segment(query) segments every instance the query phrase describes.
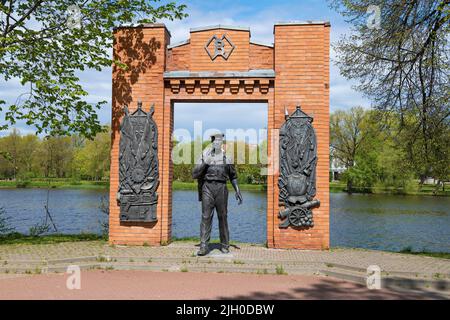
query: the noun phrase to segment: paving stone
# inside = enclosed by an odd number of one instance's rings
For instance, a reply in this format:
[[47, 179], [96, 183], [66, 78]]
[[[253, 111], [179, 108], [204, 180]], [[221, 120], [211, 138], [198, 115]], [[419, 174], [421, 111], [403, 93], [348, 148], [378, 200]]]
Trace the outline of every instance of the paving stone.
[[282, 266], [292, 272], [306, 270], [319, 270], [325, 268], [353, 268], [363, 272], [369, 265], [377, 265], [386, 273], [400, 273], [410, 277], [423, 276], [450, 279], [450, 260], [437, 258], [371, 250], [341, 248], [322, 251], [271, 249], [261, 246], [246, 244], [239, 244], [239, 248], [231, 247], [229, 254], [223, 254], [216, 250], [204, 257], [198, 257], [194, 254], [199, 250], [195, 242], [175, 242], [168, 245], [159, 247], [141, 246], [111, 246], [103, 241], [87, 241], [85, 242], [69, 242], [54, 244], [24, 245], [0, 245], [0, 262], [1, 270], [8, 270], [15, 266], [25, 269], [34, 270], [37, 265], [46, 265], [51, 269], [51, 265], [94, 263], [110, 264], [119, 263], [141, 264], [164, 265], [177, 269], [182, 268], [183, 264], [196, 265], [211, 270], [219, 271], [225, 268], [262, 270]]

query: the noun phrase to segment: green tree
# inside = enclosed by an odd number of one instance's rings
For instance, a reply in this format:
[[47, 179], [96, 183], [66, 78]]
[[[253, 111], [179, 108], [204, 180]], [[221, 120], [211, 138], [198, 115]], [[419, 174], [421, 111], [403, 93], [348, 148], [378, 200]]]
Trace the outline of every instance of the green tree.
[[[63, 135], [73, 132], [78, 132], [91, 139], [101, 128], [95, 111], [106, 101], [101, 101], [93, 105], [84, 100], [87, 93], [79, 83], [77, 72], [87, 69], [100, 70], [105, 67], [110, 67], [113, 62], [110, 56], [113, 28], [126, 23], [150, 23], [162, 18], [169, 19], [180, 19], [186, 16], [185, 5], [177, 5], [172, 2], [157, 5], [158, 0], [90, 0], [84, 1], [62, 0], [45, 1], [41, 0], [26, 1], [14, 0], [0, 0], [0, 76], [7, 81], [18, 79], [24, 88], [24, 93], [13, 103], [6, 105], [5, 121], [0, 127], [4, 129], [9, 125], [15, 124], [17, 120], [23, 120], [29, 125], [35, 126], [38, 133], [44, 132], [50, 135]], [[0, 108], [7, 103], [0, 100]]]
[[[419, 175], [422, 178], [435, 175], [434, 170], [450, 164], [445, 158], [446, 149], [442, 139], [444, 127], [448, 128], [450, 111], [448, 105], [450, 92], [449, 53], [449, 23], [450, 13], [448, 0], [411, 1], [395, 0], [332, 0], [330, 4], [352, 24], [352, 33], [342, 37], [335, 47], [337, 54], [337, 64], [345, 78], [359, 80], [358, 89], [371, 99], [375, 108], [384, 111], [384, 117], [394, 113], [399, 119], [398, 125], [407, 132], [403, 143], [416, 169], [421, 169]], [[380, 10], [379, 25], [374, 25], [369, 21], [376, 12], [368, 13], [369, 6], [375, 6]]]
[[29, 134], [21, 137], [21, 141], [20, 160], [20, 169], [19, 169], [21, 177], [26, 179], [30, 177], [34, 177], [36, 175], [33, 171], [33, 161], [36, 152], [40, 146], [40, 142], [38, 137], [33, 134]]
[[110, 130], [109, 126], [105, 128], [105, 132], [98, 133], [93, 140], [87, 140], [84, 145], [76, 149], [75, 153], [74, 164], [76, 171], [72, 177], [75, 178], [81, 177], [83, 179], [100, 180], [109, 176], [110, 156], [110, 148], [111, 144], [110, 135]]
[[[346, 168], [351, 171], [355, 164], [356, 157], [368, 133], [364, 129], [367, 118], [366, 113], [362, 107], [354, 107], [347, 111], [338, 110], [330, 116], [330, 144], [333, 156], [345, 165]], [[347, 191], [352, 193], [353, 187], [353, 175], [347, 175]]]
[[44, 138], [39, 149], [36, 153], [35, 159], [35, 164], [39, 169], [41, 177], [50, 178], [66, 178], [71, 177], [73, 170], [74, 149], [72, 143], [71, 137], [63, 136], [56, 136], [54, 137], [48, 137]]
[[4, 162], [5, 168], [4, 168], [6, 175], [13, 179], [16, 179], [19, 168], [20, 158], [20, 151], [21, 137], [19, 129], [13, 129], [8, 136], [3, 138], [3, 142], [1, 148], [6, 156], [3, 158], [7, 161]]

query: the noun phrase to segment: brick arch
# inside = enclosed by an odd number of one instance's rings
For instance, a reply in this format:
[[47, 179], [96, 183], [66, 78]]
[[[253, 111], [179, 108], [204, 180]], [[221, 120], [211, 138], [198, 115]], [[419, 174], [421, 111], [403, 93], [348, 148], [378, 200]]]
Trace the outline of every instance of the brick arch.
[[[114, 58], [130, 66], [126, 69], [113, 67], [112, 132], [110, 199], [110, 243], [134, 245], [160, 245], [170, 242], [172, 219], [172, 186], [173, 166], [171, 160], [174, 102], [266, 102], [268, 106], [268, 142], [269, 156], [276, 130], [283, 124], [285, 108], [291, 113], [299, 102], [304, 111], [314, 116], [314, 124], [318, 140], [317, 197], [321, 202], [321, 207], [314, 209], [315, 226], [308, 229], [278, 228], [278, 175], [268, 175], [267, 198], [267, 243], [269, 247], [278, 248], [322, 249], [329, 248], [329, 184], [328, 180], [329, 140], [329, 22], [293, 22], [275, 24], [274, 29], [274, 45], [252, 42], [249, 28], [221, 26], [191, 29], [189, 40], [170, 45], [170, 33], [163, 24], [147, 24], [131, 27], [121, 27], [114, 30]], [[122, 115], [121, 107], [126, 103], [132, 111], [136, 108], [138, 99], [142, 101], [146, 112], [153, 103], [155, 107], [154, 118], [159, 130], [158, 153], [160, 164], [160, 176], [159, 199], [157, 211], [158, 219], [157, 223], [121, 223], [119, 219], [119, 207], [116, 200], [118, 184], [118, 149], [120, 137], [119, 126]], [[225, 35], [234, 48], [227, 60], [220, 56], [213, 60], [204, 47], [215, 34], [219, 38]]]

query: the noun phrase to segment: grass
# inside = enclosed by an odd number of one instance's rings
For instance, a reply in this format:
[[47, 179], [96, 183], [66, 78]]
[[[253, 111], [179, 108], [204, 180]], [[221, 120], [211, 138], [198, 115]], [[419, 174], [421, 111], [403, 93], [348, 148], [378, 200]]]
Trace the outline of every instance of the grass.
[[179, 270], [182, 272], [188, 272], [188, 268], [185, 266], [184, 266]]
[[[109, 181], [97, 181], [77, 180], [65, 178], [50, 178], [50, 188], [55, 189], [75, 189], [98, 190], [104, 190], [109, 188]], [[435, 187], [434, 185], [423, 185], [420, 190], [407, 191], [390, 187], [373, 187], [368, 190], [360, 190], [356, 187], [353, 193], [364, 193], [387, 194], [410, 195], [434, 195]], [[46, 189], [49, 185], [49, 179], [36, 178], [35, 179], [25, 180], [0, 180], [0, 189], [5, 188], [41, 188]], [[197, 182], [184, 182], [175, 180], [172, 184], [172, 190], [197, 190]], [[258, 191], [262, 192], [267, 190], [267, 185], [243, 184], [239, 184], [241, 190], [248, 191]], [[339, 181], [330, 182], [330, 192], [335, 193], [346, 192], [346, 183]], [[439, 189], [436, 194], [440, 196], [450, 196], [450, 187], [445, 190]], [[229, 182], [227, 185], [229, 190], [232, 190], [232, 186]]]
[[283, 266], [282, 265], [278, 265], [277, 267], [276, 265], [276, 274], [279, 275], [287, 275], [287, 272], [285, 271]]
[[[373, 187], [364, 190], [356, 188], [353, 191], [353, 193], [366, 193], [381, 194], [404, 195], [431, 195], [446, 196], [450, 196], [450, 188], [447, 187], [443, 192], [441, 187], [434, 195], [435, 190], [436, 190], [434, 185], [424, 185], [419, 189], [417, 185], [417, 190], [406, 191], [402, 189], [398, 189], [391, 187]], [[338, 181], [330, 182], [330, 193], [337, 193], [346, 192], [346, 183]]]
[[71, 179], [57, 178], [51, 178], [49, 184], [49, 180], [45, 179], [18, 180], [0, 180], [0, 188], [43, 188], [45, 189], [49, 187], [53, 189], [101, 189], [109, 189], [109, 181], [80, 181]]
[[411, 247], [408, 247], [403, 249], [398, 253], [407, 254], [433, 257], [435, 258], [450, 259], [450, 253], [442, 252], [433, 252], [417, 251], [413, 251]]
[[35, 237], [18, 233], [13, 233], [9, 234], [0, 236], [0, 245], [23, 244], [52, 244], [66, 242], [91, 241], [96, 241], [101, 240], [106, 241], [105, 237], [100, 235], [87, 233], [75, 234], [55, 234], [39, 236]]
[[269, 274], [268, 270], [265, 268], [261, 270], [257, 270], [257, 274], [261, 274], [265, 275]]
[[108, 259], [107, 258], [103, 256], [100, 256], [95, 259], [99, 262], [108, 262]]
[[174, 242], [199, 242], [200, 240], [200, 238], [198, 237], [182, 237], [180, 238], [176, 237], [172, 237], [171, 241]]
[[[172, 237], [171, 242], [182, 242], [180, 243], [187, 242], [200, 242], [200, 238], [198, 237], [182, 237], [180, 238], [176, 237]], [[264, 246], [264, 244], [257, 243], [241, 242], [233, 240], [231, 240], [230, 243], [230, 245], [234, 245], [245, 244], [253, 246]], [[220, 239], [211, 239], [210, 243], [213, 244], [215, 244], [220, 243]]]

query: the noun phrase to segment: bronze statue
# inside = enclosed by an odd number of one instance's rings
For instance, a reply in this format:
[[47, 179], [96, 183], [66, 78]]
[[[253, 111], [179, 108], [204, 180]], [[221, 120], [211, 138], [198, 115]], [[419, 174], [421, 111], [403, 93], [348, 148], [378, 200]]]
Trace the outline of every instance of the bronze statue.
[[229, 178], [236, 193], [235, 196], [239, 205], [242, 203], [243, 199], [237, 183], [237, 174], [232, 159], [227, 158], [222, 147], [224, 138], [224, 134], [216, 134], [211, 136], [212, 146], [204, 150], [193, 170], [193, 178], [198, 180], [199, 186], [199, 199], [202, 203], [202, 215], [200, 231], [200, 236], [201, 240], [200, 249], [197, 254], [202, 257], [208, 253], [208, 247], [211, 231], [214, 208], [218, 215], [221, 250], [222, 253], [229, 253], [229, 232], [227, 218], [228, 191], [226, 183]]

